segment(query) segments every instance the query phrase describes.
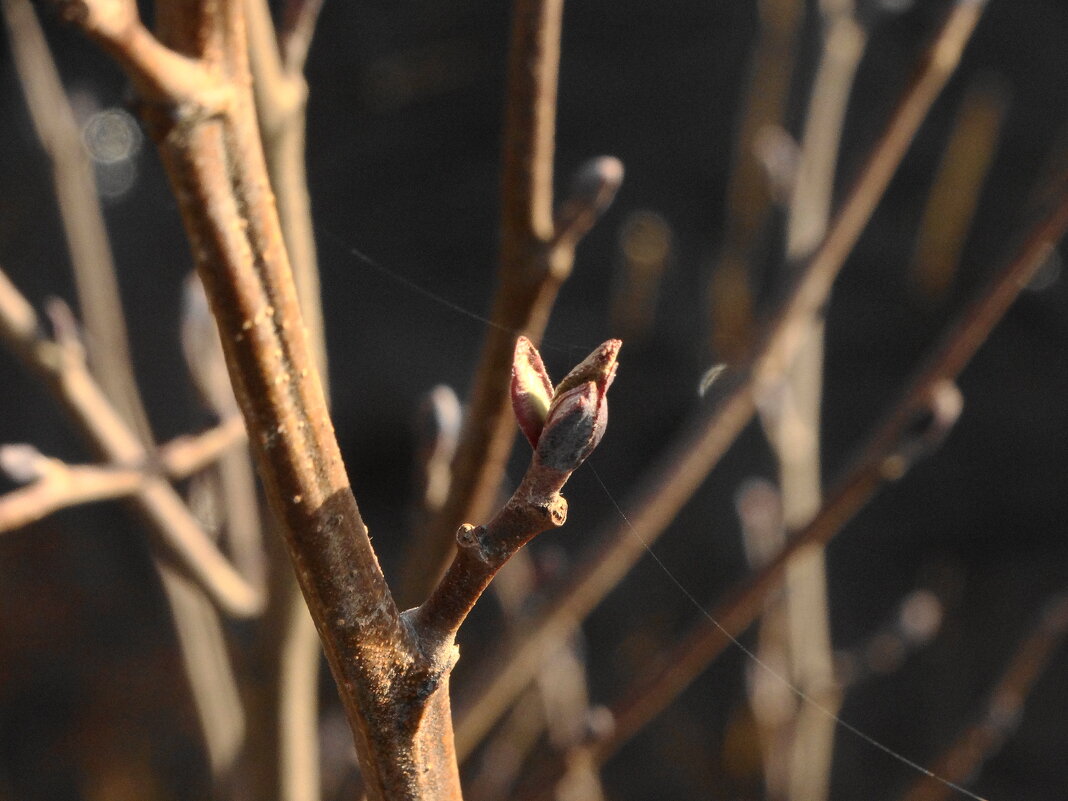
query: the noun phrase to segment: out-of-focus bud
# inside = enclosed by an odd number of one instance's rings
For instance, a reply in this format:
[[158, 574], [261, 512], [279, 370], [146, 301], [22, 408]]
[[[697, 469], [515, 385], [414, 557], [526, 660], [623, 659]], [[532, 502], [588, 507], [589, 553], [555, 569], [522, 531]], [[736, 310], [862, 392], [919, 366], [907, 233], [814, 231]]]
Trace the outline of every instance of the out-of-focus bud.
[[601, 156], [585, 162], [574, 174], [567, 199], [560, 205], [554, 216], [554, 243], [558, 246], [574, 247], [610, 206], [623, 181], [624, 169], [620, 160], [610, 156]]
[[521, 429], [533, 447], [537, 447], [538, 441], [546, 421], [554, 390], [539, 353], [528, 338], [521, 336], [517, 340], [513, 362], [511, 384], [511, 398], [514, 412]]
[[26, 484], [43, 478], [48, 471], [52, 461], [39, 452], [37, 448], [29, 444], [16, 443], [0, 446], [0, 471], [13, 481], [22, 484]]

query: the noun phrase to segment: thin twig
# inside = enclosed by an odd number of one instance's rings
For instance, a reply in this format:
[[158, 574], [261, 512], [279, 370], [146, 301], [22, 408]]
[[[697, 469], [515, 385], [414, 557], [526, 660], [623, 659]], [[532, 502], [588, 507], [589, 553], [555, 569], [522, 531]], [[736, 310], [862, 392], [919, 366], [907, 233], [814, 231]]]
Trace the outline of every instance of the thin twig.
[[936, 782], [927, 777], [920, 778], [904, 796], [903, 801], [943, 801], [952, 791], [948, 781], [957, 784], [970, 783], [983, 765], [1011, 735], [1023, 713], [1026, 700], [1068, 634], [1068, 598], [1060, 594], [1047, 602], [1033, 631], [1022, 641], [990, 694], [985, 713], [981, 719], [961, 733], [957, 739], [933, 764], [931, 772], [945, 781]]
[[[35, 125], [53, 160], [57, 196], [67, 235], [79, 306], [85, 325], [85, 343], [94, 376], [100, 380], [105, 394], [146, 451], [152, 449], [154, 441], [134, 375], [115, 265], [111, 255], [92, 172], [71, 108], [30, 3], [9, 1], [4, 4], [9, 22], [20, 21], [12, 38], [17, 41], [22, 77]], [[217, 777], [230, 770], [244, 738], [244, 717], [219, 617], [201, 590], [164, 559], [153, 558], [170, 606], [177, 640], [213, 774]]]
[[136, 494], [149, 479], [163, 475], [171, 480], [182, 480], [212, 464], [226, 451], [245, 440], [244, 422], [239, 416], [199, 435], [185, 435], [162, 446], [148, 463], [137, 466], [73, 465], [43, 456], [30, 446], [0, 446], [0, 464], [6, 472], [11, 472], [6, 466], [16, 456], [23, 464], [29, 458], [35, 463], [32, 469], [38, 476], [28, 485], [0, 496], [0, 532], [13, 531], [63, 509], [82, 504], [124, 498]]
[[243, 418], [235, 414], [216, 426], [202, 433], [193, 435], [182, 435], [159, 447], [156, 458], [172, 480], [182, 480], [204, 469], [218, 460], [222, 454], [234, 447], [247, 441], [247, 434]]
[[828, 495], [815, 518], [791, 537], [783, 551], [763, 569], [748, 578], [708, 615], [716, 624], [703, 620], [664, 660], [665, 667], [652, 678], [640, 680], [615, 709], [617, 726], [611, 737], [596, 745], [599, 760], [603, 762], [684, 689], [725, 648], [750, 625], [762, 609], [764, 597], [781, 583], [786, 566], [797, 553], [815, 544], [825, 545], [867, 502], [884, 482], [900, 477], [915, 457], [936, 443], [929, 439], [907, 440], [910, 427], [922, 413], [932, 413], [934, 421], [930, 436], [943, 435], [954, 415], [955, 396], [949, 383], [959, 375], [1068, 227], [1068, 179], [1061, 186], [1060, 202], [1033, 228], [1021, 248], [949, 328], [860, 452]]
[[[750, 665], [747, 670], [748, 705], [759, 736], [762, 758], [765, 793], [769, 799], [786, 799], [788, 794], [790, 766], [789, 751], [797, 710], [796, 698], [782, 682], [776, 681], [771, 673]], [[751, 570], [759, 570], [780, 550], [786, 538], [782, 520], [781, 497], [777, 487], [762, 479], [748, 479], [735, 493], [735, 509], [740, 522], [747, 561]], [[757, 635], [755, 652], [760, 662], [771, 667], [778, 675], [790, 675], [786, 611], [783, 601], [784, 592], [766, 596]]]
[[286, 70], [292, 73], [302, 72], [321, 8], [324, 0], [285, 0], [278, 35], [279, 47]]
[[[851, 88], [868, 37], [856, 18], [853, 0], [821, 0], [822, 36], [820, 58], [811, 90], [794, 189], [791, 195], [786, 237], [786, 262], [790, 266], [810, 256], [828, 231], [841, 136]], [[792, 531], [807, 522], [820, 506], [820, 411], [823, 382], [824, 325], [822, 317], [816, 317], [782, 386], [765, 395], [760, 405], [763, 424], [773, 444], [779, 464], [783, 527]], [[785, 589], [778, 603], [782, 613], [788, 665], [786, 673], [803, 693], [819, 700], [822, 709], [837, 712], [842, 698], [834, 674], [823, 548], [813, 547], [799, 553], [785, 570]], [[768, 753], [768, 762], [780, 762], [771, 772], [784, 768], [786, 782], [784, 798], [794, 801], [819, 801], [828, 795], [835, 728], [833, 719], [810, 705], [794, 706], [786, 737], [775, 740], [777, 745]]]
[[463, 416], [461, 402], [452, 388], [446, 385], [438, 385], [425, 394], [419, 406], [415, 423], [416, 446], [411, 507], [408, 513], [410, 535], [406, 538], [404, 564], [409, 565], [421, 563], [424, 557], [420, 552], [426, 549], [435, 550], [438, 546], [430, 541], [429, 521], [440, 512], [449, 497], [452, 461], [455, 454]]
[[[218, 511], [219, 525], [225, 536], [233, 562], [247, 580], [262, 593], [267, 593], [264, 535], [256, 482], [249, 448], [227, 450], [218, 461], [210, 475], [190, 488], [190, 503], [201, 501]], [[230, 382], [217, 330], [199, 279], [193, 272], [185, 282], [181, 308], [180, 341], [186, 365], [205, 407], [219, 418], [241, 417]]]
[[287, 586], [281, 588], [281, 594], [289, 613], [285, 622], [279, 658], [278, 694], [278, 717], [274, 724], [277, 728], [279, 765], [279, 797], [281, 801], [319, 801], [321, 790], [319, 758], [318, 703], [319, 671], [322, 658], [322, 647], [305, 603], [291, 577]]
[[472, 697], [460, 706], [456, 724], [457, 749], [462, 758], [469, 753], [536, 673], [540, 656], [556, 641], [567, 636], [620, 581], [690, 498], [753, 415], [756, 389], [784, 373], [803, 341], [801, 336], [828, 296], [835, 277], [874, 210], [930, 106], [951, 75], [984, 7], [974, 0], [958, 0], [921, 62], [917, 73], [903, 95], [819, 249], [805, 265], [755, 351], [740, 369], [720, 379], [723, 393], [718, 404], [700, 411], [646, 474], [635, 500], [627, 505], [627, 519], [613, 524], [596, 539], [600, 544], [557, 593], [520, 642], [505, 646], [502, 653], [492, 655], [477, 687], [472, 688]]
[[27, 0], [3, 0], [4, 16], [11, 34], [9, 39], [31, 117], [40, 140], [51, 161], [54, 188], [71, 258], [81, 317], [87, 330], [86, 347], [91, 367], [105, 393], [142, 439], [150, 437], [149, 425], [130, 368], [128, 339], [113, 259], [95, 183], [92, 166], [82, 141], [81, 133], [33, 8]]
[[716, 353], [724, 360], [744, 356], [753, 334], [754, 303], [749, 283], [749, 269], [772, 205], [773, 197], [757, 154], [757, 141], [768, 129], [782, 125], [788, 99], [800, 26], [803, 21], [804, 4], [795, 0], [763, 0], [757, 4], [759, 19], [757, 44], [750, 60], [751, 66], [735, 142], [732, 169], [727, 190], [727, 215], [721, 248], [709, 287], [712, 325], [712, 343]]
[[[36, 315], [32, 308], [0, 270], [0, 336], [28, 367], [37, 372], [67, 409], [79, 429], [107, 461], [118, 464], [142, 464], [148, 459], [145, 449], [115, 411], [88, 372], [80, 356], [72, 347], [48, 340], [39, 333]], [[241, 617], [256, 615], [263, 601], [218, 550], [165, 479], [151, 477], [134, 497], [134, 502], [161, 537], [165, 546], [204, 588], [218, 605], [229, 614]]]
[[1008, 90], [1003, 78], [984, 74], [972, 82], [963, 98], [926, 204], [911, 268], [912, 278], [925, 301], [933, 305], [943, 300], [954, 282], [965, 241], [981, 196], [983, 183], [994, 156], [1008, 103]]
[[453, 536], [458, 526], [470, 519], [484, 519], [496, 501], [501, 478], [516, 435], [506, 392], [515, 336], [522, 333], [536, 344], [541, 340], [559, 288], [571, 272], [576, 244], [610, 203], [622, 179], [622, 166], [613, 158], [594, 159], [577, 174], [575, 187], [554, 221], [552, 185], [557, 82], [563, 0], [515, 0], [509, 60], [503, 163], [500, 267], [491, 319], [470, 394], [458, 448], [452, 464], [452, 482], [448, 501], [431, 522], [425, 539], [428, 545], [404, 568], [399, 596], [403, 604], [419, 602], [439, 578], [453, 548]]
[[[26, 486], [0, 496], [0, 532], [10, 532], [26, 526], [62, 509], [82, 504], [127, 497], [142, 487], [145, 479], [145, 473], [139, 469], [70, 465], [56, 459], [50, 459], [37, 453], [39, 478]], [[2, 446], [0, 450], [0, 462], [11, 459], [11, 448], [28, 446]]]
[[246, 721], [225, 635], [217, 612], [204, 592], [185, 575], [160, 560], [156, 560], [163, 587], [171, 607], [182, 663], [190, 685], [190, 689], [203, 731], [207, 755], [213, 775], [217, 781], [224, 778], [232, 769], [245, 741]]

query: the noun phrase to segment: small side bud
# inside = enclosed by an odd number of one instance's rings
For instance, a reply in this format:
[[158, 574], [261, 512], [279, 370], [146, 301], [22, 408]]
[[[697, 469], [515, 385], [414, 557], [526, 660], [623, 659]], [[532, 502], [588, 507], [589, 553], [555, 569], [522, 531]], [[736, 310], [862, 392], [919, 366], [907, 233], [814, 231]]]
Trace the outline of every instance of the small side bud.
[[624, 167], [619, 160], [611, 156], [600, 156], [585, 162], [574, 174], [567, 198], [556, 211], [554, 221], [554, 240], [557, 245], [563, 244], [574, 247], [611, 205], [623, 181]]
[[511, 398], [514, 412], [520, 428], [532, 446], [536, 448], [554, 395], [554, 389], [539, 353], [529, 339], [521, 335], [517, 341], [513, 361], [511, 383]]
[[0, 471], [13, 481], [22, 484], [26, 484], [43, 478], [47, 472], [51, 461], [30, 444], [7, 444], [0, 446]]

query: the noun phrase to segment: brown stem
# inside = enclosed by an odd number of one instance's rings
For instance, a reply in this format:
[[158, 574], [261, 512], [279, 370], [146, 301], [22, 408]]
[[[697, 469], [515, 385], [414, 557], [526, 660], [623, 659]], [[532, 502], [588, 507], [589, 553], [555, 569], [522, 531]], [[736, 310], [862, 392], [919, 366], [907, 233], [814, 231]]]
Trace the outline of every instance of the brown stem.
[[460, 707], [456, 724], [458, 753], [464, 758], [536, 674], [540, 656], [562, 637], [566, 637], [625, 575], [644, 553], [645, 544], [657, 539], [753, 416], [755, 388], [783, 374], [803, 340], [800, 336], [828, 296], [835, 277], [874, 210], [930, 106], [953, 71], [982, 11], [982, 4], [969, 0], [958, 0], [921, 62], [920, 68], [903, 95], [824, 240], [793, 283], [785, 301], [753, 353], [733, 377], [724, 377], [721, 401], [699, 412], [647, 473], [635, 501], [627, 505], [627, 520], [614, 523], [597, 539], [601, 543], [554, 598], [520, 643], [510, 644], [486, 662], [498, 666], [488, 669], [470, 701]]
[[[266, 0], [246, 0], [250, 66], [255, 102], [267, 164], [303, 316], [319, 373], [329, 401], [328, 365], [320, 281], [305, 164], [307, 84], [302, 71], [322, 1], [290, 2], [285, 5], [282, 29], [277, 36]], [[275, 718], [270, 725], [276, 728], [278, 786], [281, 801], [313, 801], [320, 795], [317, 691], [321, 646], [305, 605], [288, 578], [275, 571], [276, 583], [270, 590], [292, 601], [282, 618], [285, 634], [270, 640], [280, 649], [268, 657], [279, 662], [277, 696], [267, 701]], [[261, 765], [274, 761], [274, 755], [262, 754]]]
[[512, 497], [491, 521], [483, 526], [463, 525], [456, 535], [458, 548], [451, 565], [437, 587], [427, 600], [412, 612], [411, 620], [424, 646], [442, 654], [451, 647], [457, 631], [498, 570], [524, 545], [542, 531], [561, 526], [566, 521], [567, 503], [559, 493], [562, 483], [559, 472], [544, 470], [535, 458]]
[[[316, 357], [321, 378], [325, 381], [327, 373], [325, 334], [321, 302], [321, 289], [305, 164], [305, 144], [307, 84], [302, 72], [307, 49], [321, 3], [317, 0], [295, 4], [295, 27], [289, 34], [276, 36], [266, 0], [245, 0], [248, 23], [250, 66], [253, 77], [253, 90], [268, 172], [277, 200], [279, 217], [295, 280], [302, 313]], [[294, 46], [291, 51], [284, 48], [286, 40]]]
[[572, 270], [576, 243], [609, 203], [622, 178], [622, 169], [615, 159], [597, 161], [595, 182], [603, 190], [582, 198], [582, 187], [570, 207], [582, 210], [567, 214], [554, 225], [552, 183], [557, 81], [563, 0], [515, 0], [509, 62], [503, 162], [500, 267], [490, 326], [481, 353], [452, 470], [449, 499], [430, 524], [425, 538], [428, 544], [404, 569], [399, 599], [405, 604], [419, 602], [435, 584], [453, 549], [452, 536], [458, 526], [469, 519], [484, 519], [492, 508], [515, 436], [515, 424], [509, 408], [507, 389], [516, 334], [524, 334], [536, 344], [541, 340], [560, 286]]
[[[272, 511], [280, 522], [301, 587], [320, 634], [350, 723], [369, 795], [374, 799], [460, 798], [459, 784], [452, 743], [447, 680], [427, 684], [426, 667], [411, 631], [403, 625], [383, 577], [347, 479], [304, 328], [260, 144], [250, 87], [243, 3], [162, 3], [156, 12], [163, 44], [198, 59], [197, 63], [223, 82], [225, 103], [210, 104], [216, 94], [193, 97], [195, 107], [212, 113], [182, 114], [175, 96], [141, 109], [159, 147], [178, 200], [196, 263], [218, 324], [225, 355]], [[121, 59], [139, 86], [156, 86], [159, 64]], [[88, 31], [119, 52], [125, 43], [90, 25]]]

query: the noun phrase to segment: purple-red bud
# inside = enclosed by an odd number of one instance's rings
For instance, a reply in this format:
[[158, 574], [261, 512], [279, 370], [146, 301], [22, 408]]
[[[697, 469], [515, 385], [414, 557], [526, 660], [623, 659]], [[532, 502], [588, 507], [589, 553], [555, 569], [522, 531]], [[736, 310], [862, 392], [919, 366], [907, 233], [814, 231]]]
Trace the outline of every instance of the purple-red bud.
[[579, 467], [592, 452], [603, 437], [607, 421], [607, 408], [606, 397], [595, 382], [588, 381], [557, 396], [553, 403], [536, 450], [536, 458], [541, 465], [561, 473], [570, 473]]
[[539, 353], [528, 338], [520, 336], [517, 341], [513, 361], [510, 392], [513, 407], [519, 426], [533, 447], [536, 447], [554, 394], [554, 389]]
[[622, 343], [616, 338], [603, 343], [585, 359], [568, 373], [556, 388], [555, 396], [558, 396], [587, 381], [592, 381], [600, 387], [602, 394], [607, 391], [616, 374], [618, 353]]
[[538, 352], [527, 338], [520, 336], [517, 342], [513, 364], [511, 388], [512, 403], [519, 425], [536, 451], [536, 458], [543, 466], [562, 473], [571, 473], [587, 458], [603, 437], [607, 422], [607, 391], [616, 374], [620, 340], [607, 340], [572, 370], [554, 390], [550, 379]]

